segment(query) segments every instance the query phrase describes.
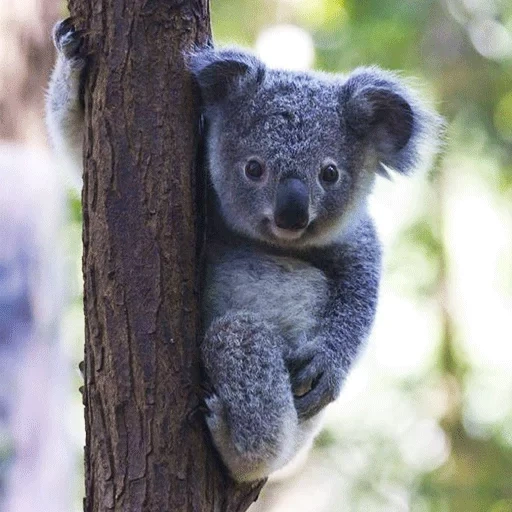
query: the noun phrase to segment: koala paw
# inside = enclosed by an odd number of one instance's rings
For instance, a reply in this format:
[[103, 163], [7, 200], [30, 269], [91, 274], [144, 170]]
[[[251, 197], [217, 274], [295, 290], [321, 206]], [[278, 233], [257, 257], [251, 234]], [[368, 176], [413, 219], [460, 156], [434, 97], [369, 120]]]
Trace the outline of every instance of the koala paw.
[[63, 55], [66, 59], [78, 65], [83, 64], [85, 60], [85, 56], [83, 52], [83, 32], [76, 30], [70, 18], [65, 19], [57, 22], [53, 29], [53, 38], [54, 44], [59, 53]]
[[216, 437], [217, 433], [223, 435], [227, 435], [226, 414], [222, 401], [214, 392], [204, 399], [205, 413], [205, 420], [213, 436]]
[[313, 342], [299, 347], [287, 356], [287, 363], [297, 414], [300, 420], [306, 420], [316, 415], [326, 406], [337, 398], [341, 385], [342, 375], [340, 362], [334, 355], [323, 343]]
[[204, 416], [212, 439], [224, 463], [232, 475], [236, 477], [248, 471], [248, 469], [243, 470], [244, 464], [244, 453], [239, 450], [235, 445], [232, 438], [232, 433], [229, 428], [226, 408], [221, 398], [216, 393], [212, 393], [203, 399]]

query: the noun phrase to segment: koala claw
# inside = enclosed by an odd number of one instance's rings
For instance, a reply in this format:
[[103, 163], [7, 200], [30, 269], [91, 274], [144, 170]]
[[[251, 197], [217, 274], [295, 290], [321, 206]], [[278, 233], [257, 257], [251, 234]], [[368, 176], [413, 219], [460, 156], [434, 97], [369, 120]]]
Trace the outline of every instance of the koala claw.
[[204, 399], [204, 406], [205, 414], [209, 423], [216, 423], [220, 418], [223, 414], [223, 406], [221, 401], [219, 397], [215, 394], [211, 394]]
[[203, 380], [203, 381], [200, 385], [200, 395], [203, 400], [216, 393], [214, 392], [216, 392], [214, 387], [210, 381], [208, 380]]
[[190, 410], [186, 416], [187, 420], [190, 425], [196, 425], [198, 420], [202, 418], [209, 413], [209, 409], [207, 407], [204, 403], [200, 403]]
[[65, 19], [57, 22], [53, 29], [53, 39], [55, 47], [68, 60], [78, 62], [83, 61], [84, 57], [83, 52], [83, 31], [76, 30], [70, 18]]
[[213, 394], [204, 399], [204, 417], [210, 431], [214, 440], [218, 441], [222, 439], [222, 444], [227, 444], [229, 437], [229, 432], [226, 419], [226, 413], [225, 408], [219, 396], [215, 394]]
[[306, 420], [314, 416], [337, 397], [341, 380], [335, 359], [325, 348], [316, 343], [312, 343], [301, 347], [289, 357], [287, 361], [296, 410], [300, 420]]

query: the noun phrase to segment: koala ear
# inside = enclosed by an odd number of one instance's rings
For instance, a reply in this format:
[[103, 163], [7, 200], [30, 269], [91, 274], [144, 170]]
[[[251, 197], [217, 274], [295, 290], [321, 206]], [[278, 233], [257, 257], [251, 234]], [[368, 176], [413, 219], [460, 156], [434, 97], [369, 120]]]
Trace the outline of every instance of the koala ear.
[[251, 86], [255, 87], [260, 84], [265, 75], [265, 65], [251, 54], [237, 49], [225, 49], [217, 50], [208, 48], [189, 55], [189, 68], [199, 84], [203, 100], [206, 106], [221, 102], [229, 93], [238, 91]]
[[376, 172], [387, 177], [388, 167], [404, 174], [426, 164], [425, 160], [430, 160], [438, 149], [443, 123], [437, 115], [424, 108], [408, 87], [401, 83], [394, 74], [374, 68], [364, 68], [355, 71], [342, 86], [342, 112], [348, 128], [357, 139], [365, 140], [374, 153], [379, 162]]

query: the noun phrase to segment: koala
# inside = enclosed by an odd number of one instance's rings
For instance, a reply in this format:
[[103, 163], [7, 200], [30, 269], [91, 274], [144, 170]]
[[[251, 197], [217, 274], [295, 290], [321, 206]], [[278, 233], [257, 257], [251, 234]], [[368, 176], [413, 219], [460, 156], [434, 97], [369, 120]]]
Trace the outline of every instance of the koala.
[[[405, 175], [424, 165], [437, 149], [442, 123], [437, 115], [423, 106], [411, 89], [394, 74], [374, 67], [360, 68], [347, 76], [268, 69], [260, 60], [245, 50], [204, 48], [187, 55], [187, 62], [200, 90], [206, 128], [205, 157], [211, 189], [209, 193], [206, 278], [202, 314], [204, 332], [200, 347], [206, 382], [206, 422], [218, 452], [231, 475], [240, 482], [263, 479], [282, 468], [311, 444], [319, 429], [324, 408], [338, 397], [343, 383], [370, 333], [376, 310], [381, 269], [381, 246], [366, 204], [377, 175], [388, 177], [390, 170]], [[56, 147], [65, 150], [80, 166], [83, 122], [82, 80], [85, 60], [81, 53], [81, 38], [68, 19], [56, 25], [53, 35], [59, 56], [50, 82], [47, 105], [48, 126]]]

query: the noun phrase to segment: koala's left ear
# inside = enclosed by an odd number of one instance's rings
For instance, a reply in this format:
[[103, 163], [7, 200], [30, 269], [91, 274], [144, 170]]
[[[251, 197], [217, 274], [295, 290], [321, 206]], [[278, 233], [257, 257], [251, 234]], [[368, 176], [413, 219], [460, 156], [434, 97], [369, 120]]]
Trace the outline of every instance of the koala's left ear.
[[412, 91], [407, 87], [393, 74], [376, 68], [361, 68], [350, 75], [342, 87], [341, 108], [347, 127], [357, 139], [364, 140], [369, 148], [373, 151], [379, 163], [376, 171], [380, 174], [387, 176], [387, 167], [406, 174], [425, 164], [438, 150], [443, 130], [443, 122], [439, 116], [425, 108], [415, 97]]
[[221, 102], [230, 93], [234, 93], [257, 86], [263, 79], [265, 75], [265, 66], [261, 61], [251, 54], [235, 48], [216, 49], [210, 48], [204, 48], [188, 56], [189, 68], [199, 84], [204, 103], [208, 106]]

